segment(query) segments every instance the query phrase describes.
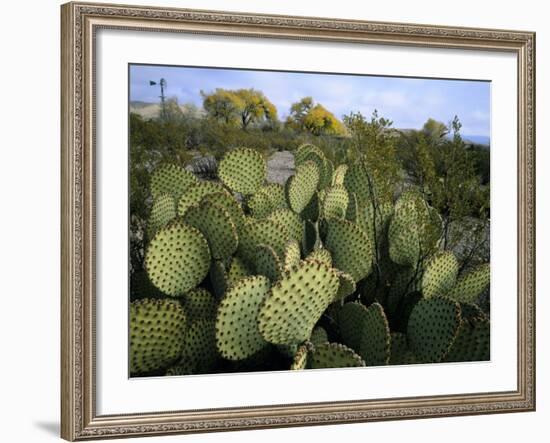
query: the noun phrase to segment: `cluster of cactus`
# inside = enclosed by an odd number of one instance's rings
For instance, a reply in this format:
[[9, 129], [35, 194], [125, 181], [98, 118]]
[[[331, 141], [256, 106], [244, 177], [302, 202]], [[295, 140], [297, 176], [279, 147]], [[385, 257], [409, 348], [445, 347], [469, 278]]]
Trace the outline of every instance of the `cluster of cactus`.
[[266, 182], [267, 166], [263, 157], [253, 149], [241, 148], [230, 151], [219, 163], [219, 181], [201, 181], [185, 169], [171, 165], [162, 166], [152, 174], [150, 186], [153, 203], [147, 229], [148, 245], [145, 255], [145, 273], [132, 279], [130, 317], [130, 371], [132, 375], [178, 375], [241, 371], [348, 367], [489, 360], [489, 317], [476, 303], [489, 286], [489, 264], [464, 271], [452, 252], [441, 250], [442, 222], [439, 215], [412, 186], [390, 200], [381, 198], [366, 162], [335, 166], [314, 145], [302, 145], [295, 152], [295, 172], [284, 185]]

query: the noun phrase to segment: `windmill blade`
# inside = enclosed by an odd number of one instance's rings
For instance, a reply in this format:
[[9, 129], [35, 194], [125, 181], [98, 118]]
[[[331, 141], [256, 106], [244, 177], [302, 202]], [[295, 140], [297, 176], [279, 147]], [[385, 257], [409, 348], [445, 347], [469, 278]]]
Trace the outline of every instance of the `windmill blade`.
[[154, 81], [149, 81], [150, 86], [151, 86], [158, 84]]

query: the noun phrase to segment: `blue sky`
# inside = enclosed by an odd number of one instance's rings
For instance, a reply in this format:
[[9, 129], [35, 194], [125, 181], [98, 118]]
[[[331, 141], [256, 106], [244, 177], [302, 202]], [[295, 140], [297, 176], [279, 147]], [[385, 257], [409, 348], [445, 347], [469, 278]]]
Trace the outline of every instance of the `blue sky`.
[[165, 78], [167, 82], [166, 97], [177, 97], [179, 104], [192, 103], [200, 107], [202, 103], [200, 91], [210, 92], [217, 88], [233, 89], [250, 88], [261, 90], [277, 108], [281, 119], [288, 115], [290, 105], [305, 96], [312, 96], [315, 101], [322, 104], [339, 118], [351, 111], [359, 111], [368, 116], [377, 108], [380, 115], [392, 120], [396, 128], [420, 128], [429, 117], [448, 123], [457, 114], [463, 124], [462, 133], [469, 135], [490, 136], [490, 83], [478, 81], [423, 79], [396, 77], [359, 76], [355, 75], [235, 70], [223, 69], [131, 65], [130, 70], [130, 101], [159, 102], [159, 88], [150, 86], [149, 81]]

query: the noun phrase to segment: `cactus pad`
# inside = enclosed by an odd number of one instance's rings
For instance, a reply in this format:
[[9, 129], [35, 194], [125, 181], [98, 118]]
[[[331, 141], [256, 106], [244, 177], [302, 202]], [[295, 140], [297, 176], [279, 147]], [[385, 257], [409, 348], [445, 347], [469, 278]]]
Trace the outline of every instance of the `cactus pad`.
[[307, 257], [306, 260], [314, 260], [319, 261], [325, 263], [329, 266], [332, 267], [332, 257], [330, 253], [327, 249], [323, 248], [316, 248], [318, 249], [314, 249]]
[[251, 356], [267, 344], [258, 331], [257, 317], [259, 308], [269, 288], [269, 280], [262, 276], [253, 276], [241, 279], [233, 286], [229, 290], [219, 304], [216, 322], [216, 339], [217, 347], [221, 355], [230, 360], [240, 360]]
[[391, 348], [391, 342], [389, 326], [383, 309], [381, 305], [377, 303], [373, 303], [366, 311], [364, 318], [363, 328], [358, 352], [365, 362], [367, 366], [387, 365], [389, 363]]
[[332, 178], [332, 185], [334, 186], [339, 185], [343, 185], [344, 183], [346, 173], [348, 169], [348, 165], [346, 164], [341, 164], [334, 170]]
[[231, 196], [226, 192], [224, 191], [222, 192], [218, 192], [207, 194], [203, 196], [201, 202], [206, 202], [214, 204], [224, 209], [229, 215], [235, 226], [240, 229], [244, 223], [245, 217], [242, 209], [238, 201]]
[[427, 263], [422, 279], [422, 293], [425, 298], [429, 298], [438, 295], [446, 295], [449, 291], [455, 285], [459, 266], [458, 262], [454, 254], [449, 251], [442, 251], [435, 254]]
[[391, 332], [391, 346], [390, 365], [399, 365], [412, 364], [416, 362], [416, 359], [413, 353], [408, 349], [407, 339], [405, 334], [397, 332]]
[[480, 295], [484, 292], [489, 285], [490, 281], [490, 268], [489, 264], [482, 264], [466, 274], [460, 277], [456, 282], [455, 286], [446, 294], [448, 297], [460, 302], [469, 302], [467, 303], [475, 302]]
[[156, 199], [161, 195], [168, 194], [172, 196], [175, 202], [179, 201], [180, 197], [186, 192], [188, 188], [192, 186], [198, 182], [195, 176], [190, 172], [178, 166], [171, 164], [167, 164], [160, 167], [154, 171], [151, 177], [150, 188], [152, 197]]
[[343, 305], [337, 315], [337, 321], [340, 331], [340, 336], [343, 343], [357, 351], [360, 349], [361, 340], [363, 331], [363, 327], [367, 309], [364, 305], [358, 302], [351, 302]]
[[183, 347], [179, 365], [189, 367], [193, 373], [202, 373], [209, 372], [216, 362], [219, 356], [216, 346], [216, 332], [214, 319], [202, 319], [193, 321], [186, 331], [183, 341]]
[[298, 348], [293, 358], [293, 361], [290, 368], [292, 370], [302, 370], [306, 368], [308, 359], [308, 349], [306, 345], [304, 344]]
[[337, 185], [326, 189], [322, 203], [321, 216], [325, 218], [344, 218], [348, 207], [349, 199], [348, 193], [346, 189], [343, 185]]
[[295, 213], [288, 209], [278, 209], [269, 215], [268, 219], [273, 221], [282, 226], [284, 226], [290, 235], [289, 239], [293, 239], [301, 244], [303, 239], [304, 233], [304, 223], [298, 214]]
[[190, 226], [177, 222], [173, 222], [158, 232], [152, 240], [146, 252], [145, 259], [146, 270], [151, 281], [155, 286], [168, 295], [175, 296], [183, 294], [201, 283], [208, 273], [211, 259], [207, 241], [198, 230]]
[[260, 220], [249, 219], [242, 228], [239, 234], [239, 238], [238, 255], [244, 260], [246, 264], [252, 267], [255, 260], [256, 247], [260, 244], [264, 244], [272, 247], [279, 257], [283, 257], [286, 244], [290, 237], [289, 233], [285, 226], [268, 219]]
[[217, 302], [210, 292], [203, 288], [196, 288], [186, 293], [182, 300], [182, 304], [187, 315], [191, 321], [202, 319], [206, 320], [215, 318], [217, 307]]
[[257, 274], [265, 276], [273, 282], [279, 279], [282, 273], [283, 267], [275, 251], [270, 246], [261, 244], [256, 248], [256, 258], [255, 265]]
[[130, 304], [130, 374], [136, 374], [145, 373], [165, 367], [176, 360], [182, 352], [182, 345], [186, 324], [186, 316], [180, 304], [176, 301], [165, 299], [161, 300], [149, 299], [141, 299]]
[[238, 148], [226, 154], [220, 162], [218, 170], [219, 176], [224, 184], [233, 191], [246, 195], [254, 194], [263, 184], [267, 175], [267, 163], [259, 152], [248, 148]]
[[408, 200], [397, 206], [390, 223], [388, 232], [389, 250], [389, 255], [392, 261], [403, 266], [416, 266], [419, 259], [420, 251], [420, 242], [417, 221], [418, 215], [413, 201]]
[[364, 207], [371, 203], [370, 183], [366, 168], [363, 162], [359, 161], [354, 163], [348, 167], [344, 179], [344, 184], [349, 194], [353, 193], [356, 195], [357, 201], [359, 207]]
[[227, 276], [227, 280], [228, 286], [231, 286], [243, 278], [252, 275], [252, 271], [239, 257], [235, 256], [232, 259], [228, 269]]
[[301, 343], [309, 338], [315, 324], [335, 296], [337, 291], [339, 282], [337, 274], [324, 263], [309, 261], [305, 261], [289, 270], [284, 272], [283, 276], [271, 289], [260, 310], [258, 321], [261, 334], [269, 342], [275, 344], [290, 344]]
[[315, 347], [310, 356], [309, 363], [310, 368], [314, 369], [331, 368], [358, 367], [362, 367], [366, 365], [362, 358], [351, 349], [344, 345], [336, 343], [324, 343]]
[[256, 218], [264, 218], [268, 216], [273, 210], [272, 203], [268, 195], [261, 190], [249, 197], [247, 204], [248, 207], [252, 216]]
[[328, 337], [327, 333], [325, 329], [319, 326], [318, 326], [313, 329], [310, 339], [309, 339], [311, 343], [315, 346], [319, 345], [323, 343], [328, 342]]
[[290, 208], [297, 213], [301, 213], [306, 207], [311, 200], [315, 193], [319, 182], [320, 174], [317, 165], [311, 161], [306, 161], [306, 162], [296, 167], [296, 174], [288, 179], [285, 190], [288, 203]]
[[147, 224], [147, 229], [148, 237], [152, 238], [158, 230], [167, 225], [170, 221], [176, 217], [176, 210], [173, 197], [169, 194], [162, 194], [155, 199], [152, 206], [150, 215]]
[[211, 194], [226, 193], [228, 196], [227, 192], [220, 184], [212, 182], [206, 182], [202, 181], [188, 188], [186, 192], [181, 197], [178, 203], [177, 212], [179, 216], [184, 216], [187, 210], [192, 206], [198, 205], [205, 196]]
[[225, 292], [227, 288], [228, 282], [228, 276], [223, 262], [218, 260], [212, 260], [209, 272], [209, 277], [212, 288], [214, 293], [216, 297], [221, 298]]
[[208, 202], [202, 202], [197, 206], [193, 206], [188, 209], [183, 217], [184, 222], [200, 231], [207, 240], [211, 251], [212, 258], [219, 260], [224, 260], [230, 257], [237, 249], [238, 243], [237, 229], [227, 212], [221, 207]]
[[327, 232], [325, 240], [325, 246], [330, 251], [332, 258], [334, 267], [351, 275], [356, 282], [367, 276], [371, 270], [373, 251], [372, 245], [366, 234], [355, 225], [347, 220], [334, 218], [327, 221]]
[[300, 263], [301, 255], [300, 246], [296, 240], [292, 240], [287, 243], [284, 254], [283, 265], [284, 269], [288, 269]]
[[337, 272], [339, 279], [339, 284], [338, 291], [334, 300], [335, 301], [342, 300], [348, 296], [354, 293], [356, 289], [356, 284], [353, 278], [350, 274], [344, 272], [338, 271]]
[[407, 335], [409, 344], [411, 349], [420, 361], [427, 363], [437, 363], [442, 361], [449, 351], [457, 335], [460, 324], [460, 306], [455, 302], [445, 298], [436, 296], [428, 299], [422, 299], [414, 306], [409, 319], [407, 329]]

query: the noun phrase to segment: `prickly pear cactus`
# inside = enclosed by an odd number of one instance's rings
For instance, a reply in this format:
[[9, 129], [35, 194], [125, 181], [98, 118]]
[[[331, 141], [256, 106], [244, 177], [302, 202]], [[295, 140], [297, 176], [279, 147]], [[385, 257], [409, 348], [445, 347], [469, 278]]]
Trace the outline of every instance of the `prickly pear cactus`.
[[301, 343], [309, 338], [315, 324], [336, 295], [339, 283], [338, 275], [324, 263], [311, 261], [305, 261], [283, 273], [282, 278], [272, 287], [261, 307], [258, 318], [259, 330], [266, 341], [275, 344], [292, 344]]
[[459, 266], [458, 262], [454, 254], [449, 251], [444, 251], [436, 254], [431, 258], [425, 268], [422, 280], [422, 293], [425, 298], [429, 298], [438, 295], [446, 295], [452, 289], [456, 282]]
[[153, 237], [157, 231], [165, 226], [176, 217], [176, 210], [173, 197], [169, 194], [162, 194], [157, 197], [153, 203], [147, 225], [147, 233], [149, 238]]
[[489, 360], [490, 356], [490, 315], [485, 298], [490, 282], [489, 263], [472, 268], [449, 250], [442, 250], [442, 218], [428, 202], [433, 200], [429, 189], [420, 190], [409, 182], [389, 188], [379, 170], [362, 156], [349, 163], [335, 164], [329, 159], [340, 158], [308, 143], [294, 150], [295, 172], [284, 184], [267, 183], [267, 163], [258, 151], [247, 148], [231, 149], [218, 164], [218, 179], [205, 182], [179, 166], [164, 165], [153, 172], [145, 208], [151, 207], [144, 234], [144, 263], [131, 275], [130, 342], [131, 375], [180, 375], [246, 371], [293, 370]]
[[315, 163], [311, 161], [307, 161], [297, 167], [295, 175], [291, 176], [287, 182], [285, 191], [289, 206], [294, 212], [301, 213], [306, 207], [314, 195], [318, 186], [320, 177], [319, 169]]
[[260, 333], [256, 319], [261, 305], [269, 288], [269, 280], [262, 276], [254, 276], [241, 279], [231, 288], [220, 302], [216, 319], [216, 338], [217, 348], [223, 357], [230, 360], [241, 360], [251, 356], [265, 346], [266, 342]]
[[352, 350], [344, 345], [336, 343], [324, 343], [314, 347], [310, 357], [310, 368], [314, 369], [331, 368], [360, 367], [365, 365], [363, 359]]
[[238, 148], [228, 153], [220, 162], [218, 170], [219, 177], [225, 185], [233, 191], [245, 195], [250, 195], [255, 193], [264, 183], [267, 173], [267, 165], [260, 153], [254, 150], [246, 148]]
[[165, 299], [141, 299], [130, 304], [130, 374], [137, 374], [145, 373], [164, 368], [180, 357], [186, 325], [186, 316], [180, 304], [176, 301]]
[[447, 294], [448, 297], [460, 302], [469, 302], [467, 303], [475, 302], [480, 295], [486, 290], [490, 282], [490, 269], [489, 264], [482, 264], [459, 278], [456, 283]]
[[154, 171], [151, 176], [150, 187], [152, 198], [157, 199], [160, 195], [170, 194], [176, 203], [179, 199], [187, 190], [190, 187], [198, 182], [197, 178], [190, 172], [178, 166], [171, 164], [165, 164]]
[[351, 275], [356, 282], [364, 278], [370, 273], [371, 269], [373, 253], [373, 247], [369, 239], [364, 232], [351, 222], [343, 219], [333, 218], [327, 221], [327, 231], [324, 243], [326, 247], [330, 252], [332, 257], [334, 267]]
[[237, 249], [238, 243], [238, 238], [237, 229], [232, 220], [228, 212], [221, 207], [215, 204], [207, 202], [203, 202], [198, 205], [188, 208], [183, 218], [184, 222], [200, 231], [204, 236], [208, 243], [212, 257], [217, 260], [225, 260], [231, 257]]
[[413, 352], [420, 361], [427, 363], [437, 363], [442, 361], [448, 353], [459, 331], [460, 323], [460, 306], [455, 302], [449, 299], [435, 296], [431, 298], [422, 300], [416, 304], [412, 311], [408, 324], [407, 333], [408, 341]]
[[173, 296], [178, 296], [192, 289], [202, 282], [208, 273], [211, 259], [208, 244], [205, 238], [197, 229], [179, 222], [174, 222], [159, 231], [151, 241], [145, 256], [145, 265], [150, 281], [164, 293]]

